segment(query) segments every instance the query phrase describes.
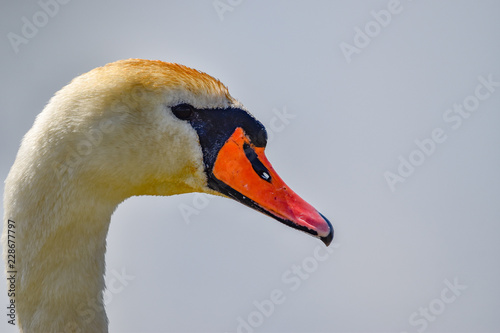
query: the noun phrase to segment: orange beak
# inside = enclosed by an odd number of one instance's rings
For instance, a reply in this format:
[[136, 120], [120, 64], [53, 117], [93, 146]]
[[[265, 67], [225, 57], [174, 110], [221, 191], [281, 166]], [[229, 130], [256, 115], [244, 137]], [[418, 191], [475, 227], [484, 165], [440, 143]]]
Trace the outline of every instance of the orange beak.
[[306, 232], [318, 237], [328, 246], [333, 238], [333, 229], [329, 221], [313, 207], [301, 198], [286, 185], [273, 168], [264, 153], [264, 147], [257, 147], [252, 144], [241, 127], [237, 127], [233, 133], [219, 151], [212, 169], [212, 173], [223, 193], [284, 223], [292, 227]]

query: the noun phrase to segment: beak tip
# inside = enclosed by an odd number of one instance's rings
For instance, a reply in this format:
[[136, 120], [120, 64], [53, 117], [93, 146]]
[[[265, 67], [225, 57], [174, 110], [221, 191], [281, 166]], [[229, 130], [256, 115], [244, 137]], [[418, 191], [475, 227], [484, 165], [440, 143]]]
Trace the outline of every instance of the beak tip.
[[327, 218], [322, 214], [318, 212], [320, 215], [325, 221], [329, 228], [329, 233], [325, 236], [320, 237], [321, 241], [327, 246], [329, 246], [331, 243], [333, 239], [334, 235], [334, 230], [331, 224]]
[[327, 246], [329, 246], [331, 243], [333, 239], [334, 233], [332, 228], [330, 232], [327, 236], [325, 236], [320, 238], [323, 243]]

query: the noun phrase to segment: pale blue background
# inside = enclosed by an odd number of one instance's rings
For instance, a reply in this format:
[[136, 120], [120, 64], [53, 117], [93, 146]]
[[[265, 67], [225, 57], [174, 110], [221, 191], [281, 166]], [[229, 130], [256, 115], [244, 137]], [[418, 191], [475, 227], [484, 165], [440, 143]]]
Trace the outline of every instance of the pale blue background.
[[[1, 144], [0, 178], [5, 179], [21, 139], [53, 93], [79, 74], [117, 59], [136, 57], [178, 62], [217, 76], [267, 127], [275, 116], [273, 108], [296, 116], [275, 136], [266, 153], [284, 180], [332, 221], [336, 231], [334, 251], [326, 261], [320, 262], [295, 292], [282, 278], [293, 265], [314, 264], [311, 257], [321, 242], [227, 199], [217, 198], [204, 202], [194, 195], [132, 198], [121, 204], [112, 219], [108, 241], [107, 264], [109, 278], [123, 269], [135, 278], [113, 296], [107, 307], [111, 332], [236, 332], [238, 316], [246, 319], [256, 309], [252, 302], [269, 299], [272, 290], [281, 289], [285, 298], [254, 332], [467, 332], [498, 332], [500, 328], [500, 185], [500, 88], [478, 106], [477, 110], [454, 131], [442, 118], [446, 110], [474, 93], [479, 77], [491, 75], [500, 83], [500, 3], [496, 1], [400, 1], [400, 11], [348, 64], [339, 46], [343, 42], [353, 44], [355, 30], [374, 20], [370, 12], [385, 9], [390, 1], [231, 1], [235, 6], [220, 19], [211, 1], [71, 1], [60, 9], [16, 54], [6, 36], [10, 32], [21, 34], [23, 15], [30, 20], [41, 8], [36, 1], [3, 1], [0, 12], [0, 57], [2, 72], [0, 78]], [[442, 128], [448, 138], [392, 193], [383, 175], [386, 171], [397, 172], [399, 155], [406, 158], [417, 148], [414, 141], [429, 138], [434, 128]], [[423, 324], [411, 325], [408, 318], [421, 307], [438, 306], [445, 280], [455, 280], [468, 287], [423, 330]], [[178, 208], [197, 204], [202, 209], [186, 223]], [[7, 305], [5, 283], [0, 283], [0, 309]], [[0, 332], [13, 332], [1, 310]]]

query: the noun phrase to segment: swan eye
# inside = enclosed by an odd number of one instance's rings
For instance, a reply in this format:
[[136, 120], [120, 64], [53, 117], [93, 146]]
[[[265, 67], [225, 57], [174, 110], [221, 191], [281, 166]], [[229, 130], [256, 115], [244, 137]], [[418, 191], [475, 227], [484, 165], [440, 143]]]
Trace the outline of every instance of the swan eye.
[[190, 118], [193, 113], [194, 109], [194, 107], [189, 104], [184, 103], [172, 107], [171, 109], [174, 115], [178, 118], [182, 120], [186, 120]]

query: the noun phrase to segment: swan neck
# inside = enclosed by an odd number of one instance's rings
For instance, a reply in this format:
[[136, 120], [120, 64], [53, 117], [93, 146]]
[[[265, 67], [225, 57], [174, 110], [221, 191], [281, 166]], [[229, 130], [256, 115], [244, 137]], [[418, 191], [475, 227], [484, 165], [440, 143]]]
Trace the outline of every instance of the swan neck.
[[[103, 304], [106, 240], [111, 216], [121, 199], [108, 197], [105, 193], [97, 188], [89, 188], [73, 182], [64, 182], [65, 186], [40, 186], [44, 183], [34, 179], [29, 185], [21, 181], [16, 181], [17, 188], [10, 188], [11, 182], [7, 181], [6, 192], [17, 194], [6, 198], [6, 218], [16, 222], [16, 267], [17, 271], [16, 290], [16, 299], [18, 322], [23, 332], [74, 332], [107, 332], [107, 319]], [[40, 192], [44, 195], [32, 195]]]

